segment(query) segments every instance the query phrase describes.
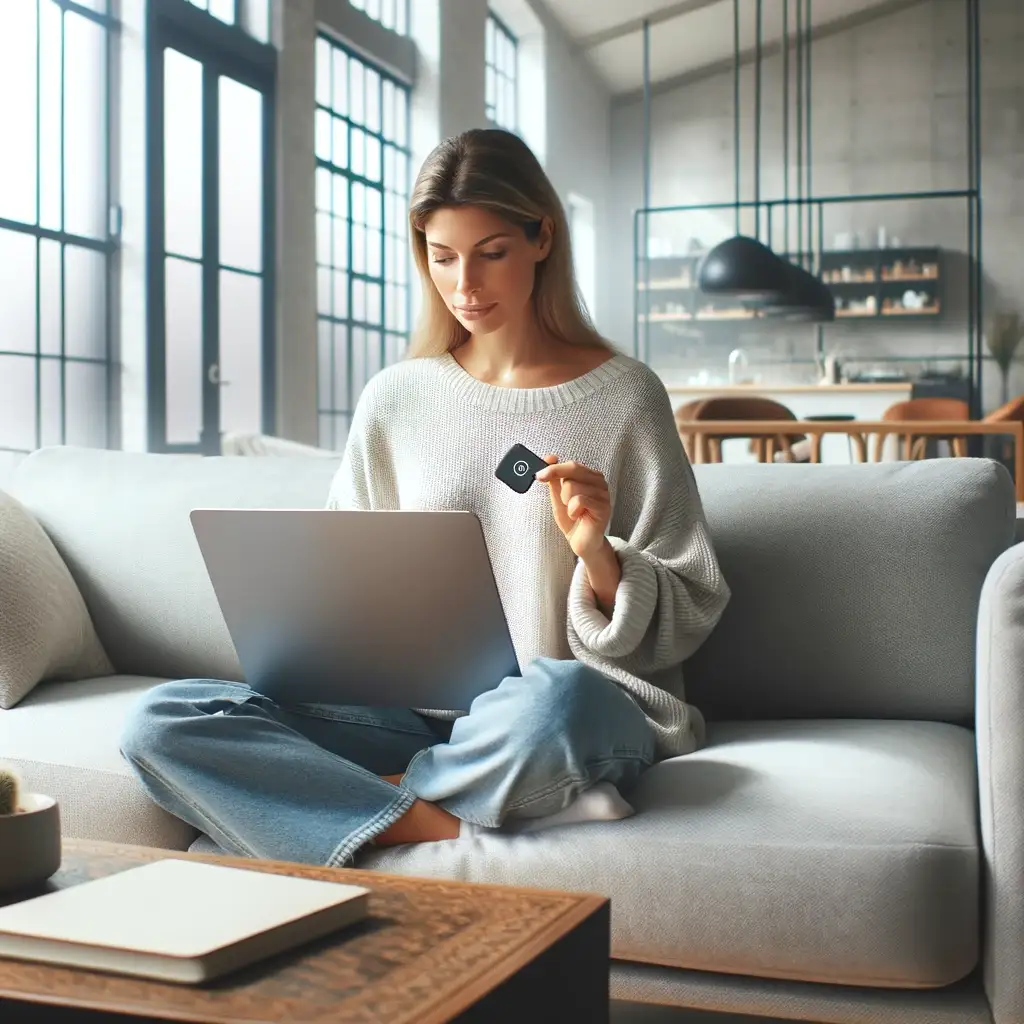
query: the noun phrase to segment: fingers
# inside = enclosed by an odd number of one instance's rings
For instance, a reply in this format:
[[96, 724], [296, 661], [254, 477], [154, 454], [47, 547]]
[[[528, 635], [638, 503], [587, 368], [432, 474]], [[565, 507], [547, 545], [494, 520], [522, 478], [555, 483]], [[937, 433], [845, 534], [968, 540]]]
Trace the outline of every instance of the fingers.
[[570, 519], [577, 520], [588, 514], [598, 521], [607, 521], [610, 506], [607, 500], [594, 495], [587, 494], [574, 496], [565, 506]]
[[[564, 480], [568, 479], [583, 482], [595, 483], [604, 480], [604, 475], [575, 461], [550, 463], [548, 468], [540, 470], [535, 478], [546, 483], [556, 478]], [[549, 460], [552, 456], [546, 456], [545, 461]]]
[[562, 502], [568, 504], [569, 500], [576, 496], [589, 495], [599, 498], [607, 499], [609, 494], [607, 484], [602, 480], [596, 483], [586, 482], [580, 482], [573, 480], [563, 480], [558, 488]]

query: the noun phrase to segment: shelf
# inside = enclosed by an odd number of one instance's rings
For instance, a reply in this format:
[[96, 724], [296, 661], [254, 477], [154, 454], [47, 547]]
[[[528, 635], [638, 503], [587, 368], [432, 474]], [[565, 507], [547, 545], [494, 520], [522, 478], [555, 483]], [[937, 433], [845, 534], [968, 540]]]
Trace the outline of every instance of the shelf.
[[655, 313], [648, 316], [642, 314], [638, 315], [638, 322], [662, 323], [681, 322], [714, 322], [755, 319], [754, 311], [742, 310], [727, 310], [720, 313], [701, 313], [697, 314], [681, 313]]
[[695, 286], [692, 281], [687, 281], [683, 279], [672, 280], [667, 279], [659, 281], [652, 281], [648, 283], [641, 281], [638, 285], [638, 291], [653, 291], [680, 290], [691, 291], [695, 290]]
[[753, 311], [745, 310], [736, 310], [734, 311], [724, 311], [721, 313], [707, 313], [697, 314], [693, 319], [706, 322], [711, 321], [722, 321], [756, 319]]
[[932, 306], [919, 309], [895, 309], [883, 310], [879, 315], [883, 317], [912, 316], [931, 317], [939, 316], [941, 310], [941, 306]]
[[[903, 246], [896, 248], [822, 252], [817, 263], [820, 278], [838, 301], [849, 302], [856, 308], [836, 308], [836, 319], [847, 321], [878, 321], [885, 318], [907, 321], [936, 319], [942, 316], [944, 303], [943, 252], [940, 248]], [[683, 324], [733, 323], [759, 320], [756, 311], [744, 308], [707, 309], [706, 304], [712, 297], [701, 294], [693, 268], [704, 254], [650, 257], [646, 262], [647, 281], [638, 282], [636, 293], [641, 310], [675, 305], [677, 311], [640, 313], [638, 319], [640, 323]], [[930, 304], [920, 309], [883, 308], [885, 302], [899, 301], [903, 290], [919, 291]], [[779, 253], [781, 257], [800, 266], [799, 254]], [[874, 298], [874, 310], [857, 308], [864, 300]], [[852, 277], [848, 280], [838, 279], [844, 268]], [[697, 306], [706, 306], [703, 312], [692, 312]], [[898, 265], [903, 269], [896, 277], [894, 267]], [[923, 272], [908, 273], [909, 267]]]
[[[642, 323], [709, 322], [751, 320], [756, 318], [754, 311], [738, 310], [718, 313], [703, 313], [694, 315], [689, 313], [651, 314], [647, 316], [640, 314], [637, 320]], [[880, 312], [842, 309], [836, 309], [836, 319], [879, 319], [887, 317], [924, 317], [933, 318], [941, 315], [941, 307], [933, 306], [919, 309], [892, 309]]]

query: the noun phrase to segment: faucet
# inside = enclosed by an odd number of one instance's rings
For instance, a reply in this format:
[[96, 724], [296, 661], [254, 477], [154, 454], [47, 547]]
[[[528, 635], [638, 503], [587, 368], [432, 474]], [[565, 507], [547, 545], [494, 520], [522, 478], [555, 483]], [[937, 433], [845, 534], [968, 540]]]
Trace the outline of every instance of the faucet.
[[743, 349], [737, 348], [730, 353], [728, 358], [729, 370], [729, 381], [732, 385], [738, 383], [737, 378], [737, 368], [741, 363], [743, 368], [747, 368], [749, 364], [747, 356]]

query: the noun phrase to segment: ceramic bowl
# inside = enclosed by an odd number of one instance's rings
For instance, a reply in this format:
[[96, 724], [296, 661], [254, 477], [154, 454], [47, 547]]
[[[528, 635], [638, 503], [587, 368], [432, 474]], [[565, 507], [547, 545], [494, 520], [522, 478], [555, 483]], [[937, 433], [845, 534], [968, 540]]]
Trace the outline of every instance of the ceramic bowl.
[[61, 839], [59, 809], [56, 800], [40, 794], [22, 794], [19, 811], [10, 815], [0, 815], [0, 891], [9, 891], [33, 886], [43, 882], [57, 871], [61, 863]]

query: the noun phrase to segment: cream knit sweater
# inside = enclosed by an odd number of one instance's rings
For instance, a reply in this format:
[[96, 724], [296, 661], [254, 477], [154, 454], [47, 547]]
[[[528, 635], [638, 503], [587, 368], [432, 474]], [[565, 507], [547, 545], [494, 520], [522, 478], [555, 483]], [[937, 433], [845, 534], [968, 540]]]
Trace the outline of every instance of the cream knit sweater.
[[[664, 385], [646, 366], [621, 354], [567, 384], [537, 389], [512, 389], [486, 384], [469, 375], [451, 355], [403, 361], [382, 371], [369, 382], [358, 403], [343, 461], [330, 488], [329, 509], [415, 509], [471, 511], [479, 517], [518, 661], [524, 669], [534, 658], [576, 659], [611, 677], [632, 695], [653, 725], [661, 757], [690, 752], [703, 742], [703, 718], [682, 700], [682, 664], [713, 630], [730, 596], [711, 543], [692, 471], [682, 447]], [[537, 483], [521, 496], [495, 478], [494, 469], [516, 441], [541, 454], [552, 453], [605, 473], [613, 501], [608, 536], [620, 559], [622, 573], [611, 621], [600, 611], [582, 568], [554, 521], [547, 486]], [[457, 712], [425, 712], [436, 717], [457, 717]]]

